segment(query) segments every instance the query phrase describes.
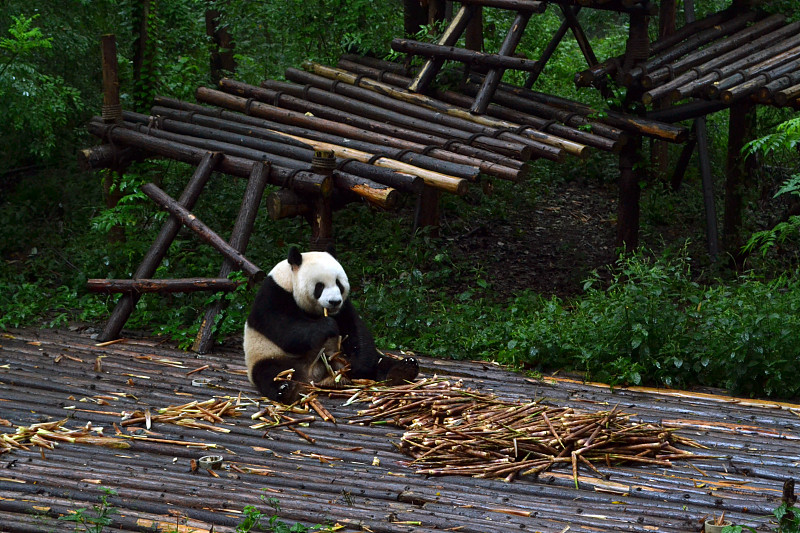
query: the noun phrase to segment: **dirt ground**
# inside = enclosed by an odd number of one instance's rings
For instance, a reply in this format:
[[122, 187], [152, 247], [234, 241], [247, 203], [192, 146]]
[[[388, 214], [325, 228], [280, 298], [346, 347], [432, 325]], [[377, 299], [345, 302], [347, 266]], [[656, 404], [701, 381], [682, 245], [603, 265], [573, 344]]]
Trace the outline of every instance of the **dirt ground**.
[[526, 288], [546, 296], [552, 295], [567, 298], [582, 293], [582, 283], [591, 271], [612, 263], [617, 257], [615, 250], [617, 193], [615, 187], [572, 182], [567, 182], [557, 187], [541, 198], [534, 209], [521, 212], [510, 210], [504, 220], [484, 223], [457, 239], [453, 259], [473, 262], [482, 269], [497, 291], [499, 299], [509, 297]]

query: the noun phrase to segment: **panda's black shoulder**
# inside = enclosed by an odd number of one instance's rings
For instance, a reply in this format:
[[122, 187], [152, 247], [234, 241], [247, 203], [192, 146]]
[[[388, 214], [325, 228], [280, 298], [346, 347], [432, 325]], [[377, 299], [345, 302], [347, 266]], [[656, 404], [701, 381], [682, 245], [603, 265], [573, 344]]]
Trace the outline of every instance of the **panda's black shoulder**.
[[285, 316], [283, 317], [302, 314], [291, 293], [278, 285], [272, 277], [268, 275], [265, 279], [255, 297], [247, 322], [248, 326], [263, 334], [267, 334], [272, 329], [269, 325], [274, 324], [277, 315]]

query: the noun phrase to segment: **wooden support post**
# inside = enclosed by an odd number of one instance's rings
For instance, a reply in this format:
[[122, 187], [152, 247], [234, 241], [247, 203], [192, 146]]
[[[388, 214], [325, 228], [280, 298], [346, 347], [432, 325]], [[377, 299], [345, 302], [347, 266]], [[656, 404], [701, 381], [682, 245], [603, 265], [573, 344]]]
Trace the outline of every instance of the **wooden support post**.
[[620, 153], [619, 164], [620, 168], [619, 189], [619, 199], [617, 223], [617, 247], [624, 247], [625, 251], [630, 251], [638, 247], [639, 213], [640, 188], [639, 184], [640, 176], [636, 169], [639, 160], [642, 141], [641, 136], [632, 136], [628, 143], [624, 145]]
[[[332, 215], [332, 208], [329, 196], [318, 195], [312, 199], [312, 211], [307, 218], [311, 226], [310, 249], [317, 251], [326, 251], [330, 245], [334, 245]], [[331, 176], [336, 166], [336, 159], [333, 150], [323, 150], [316, 150], [312, 159], [311, 171], [316, 173]]]
[[431, 227], [431, 236], [438, 236], [439, 232], [439, 201], [442, 193], [437, 189], [426, 185], [417, 200], [414, 224], [415, 230], [425, 227]]
[[[247, 184], [240, 210], [233, 228], [229, 244], [232, 248], [243, 254], [245, 253], [247, 248], [264, 191], [268, 181], [269, 172], [267, 166], [259, 162], [254, 165]], [[200, 353], [207, 353], [211, 350], [216, 316], [227, 306], [225, 300], [220, 299], [207, 308], [193, 346], [193, 351]], [[235, 268], [235, 264], [227, 258], [223, 263], [219, 273], [219, 278], [226, 278]]]
[[259, 268], [231, 246], [187, 209], [180, 204], [153, 183], [148, 183], [142, 186], [142, 191], [162, 208], [178, 218], [185, 226], [194, 232], [204, 241], [213, 247], [240, 269], [252, 280], [256, 282], [263, 280], [265, 273]]
[[122, 121], [122, 112], [119, 93], [118, 65], [115, 35], [111, 34], [101, 36], [102, 71], [103, 79], [103, 96], [102, 113], [103, 121], [107, 123], [117, 123]]
[[744, 102], [730, 108], [725, 189], [725, 203], [723, 221], [724, 250], [732, 257], [737, 269], [741, 268], [743, 260], [741, 233], [743, 196], [748, 167], [754, 163], [754, 158], [746, 158], [742, 155], [741, 151], [752, 130], [754, 104], [750, 102]]
[[[120, 101], [116, 41], [115, 35], [108, 34], [101, 37], [101, 53], [103, 88], [102, 121], [107, 124], [116, 124], [122, 121], [122, 109]], [[119, 188], [115, 187], [115, 170], [103, 171], [103, 192], [106, 208], [110, 209], [115, 207], [122, 196]], [[109, 233], [108, 238], [110, 242], [123, 242], [125, 237], [123, 226], [114, 224]]]
[[[171, 216], [164, 224], [159, 234], [135, 272], [133, 278], [151, 278], [167, 252], [169, 247], [179, 231], [181, 224], [177, 217]], [[222, 158], [222, 153], [206, 152], [179, 199], [180, 204], [190, 210], [195, 204], [214, 168]], [[138, 293], [126, 293], [121, 296], [99, 339], [102, 342], [117, 339], [128, 318], [133, 311], [139, 298]]]
[[412, 37], [418, 33], [422, 27], [427, 24], [427, 13], [425, 8], [420, 0], [403, 0], [404, 18], [404, 32], [407, 37]]
[[[712, 261], [717, 261], [719, 251], [717, 217], [715, 205], [714, 191], [705, 116], [701, 116], [695, 120], [694, 126], [697, 142], [698, 157], [699, 157], [706, 222], [707, 250]], [[695, 21], [694, 0], [684, 0], [685, 19], [688, 25]]]

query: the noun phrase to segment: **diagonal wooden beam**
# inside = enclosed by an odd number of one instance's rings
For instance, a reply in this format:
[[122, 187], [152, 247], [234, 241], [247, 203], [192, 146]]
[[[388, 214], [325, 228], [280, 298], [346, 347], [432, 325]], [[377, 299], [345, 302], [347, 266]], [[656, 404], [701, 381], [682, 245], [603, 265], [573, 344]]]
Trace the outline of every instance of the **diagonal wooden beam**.
[[[504, 68], [492, 68], [487, 73], [476, 96], [475, 101], [470, 110], [471, 113], [478, 114], [484, 114], [502, 78], [504, 72]], [[506, 36], [498, 51], [498, 55], [505, 56], [512, 56], [520, 41], [532, 13], [522, 11], [517, 13], [510, 30]]]
[[[453, 46], [458, 40], [466, 28], [475, 11], [475, 6], [463, 4], [456, 14], [448, 27], [436, 43], [443, 46]], [[444, 60], [440, 58], [431, 58], [426, 61], [416, 78], [411, 83], [408, 88], [411, 92], [423, 92], [433, 80], [441, 68]]]
[[[163, 226], [159, 234], [135, 272], [133, 278], [151, 278], [163, 259], [181, 227], [181, 222], [176, 216], [170, 216]], [[219, 152], [206, 152], [197, 168], [178, 201], [185, 209], [191, 209], [197, 201], [212, 172], [224, 155]], [[125, 293], [119, 299], [99, 339], [102, 342], [116, 339], [133, 311], [140, 295], [136, 293]]]

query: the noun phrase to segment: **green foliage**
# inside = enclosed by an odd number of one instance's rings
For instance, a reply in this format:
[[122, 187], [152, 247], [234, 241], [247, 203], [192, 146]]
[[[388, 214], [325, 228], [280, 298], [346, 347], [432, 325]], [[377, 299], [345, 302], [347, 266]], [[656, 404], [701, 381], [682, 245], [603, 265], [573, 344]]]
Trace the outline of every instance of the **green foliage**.
[[38, 15], [31, 17], [11, 15], [12, 23], [7, 30], [9, 36], [5, 37], [0, 31], [0, 101], [5, 102], [0, 116], [6, 126], [0, 130], [0, 142], [12, 157], [0, 164], [0, 170], [6, 165], [20, 164], [20, 157], [45, 159], [52, 155], [57, 145], [57, 137], [68, 123], [70, 116], [78, 113], [83, 108], [79, 91], [65, 83], [61, 77], [44, 73], [38, 69], [33, 61], [38, 54], [46, 55], [53, 47], [53, 38], [44, 36], [42, 29], [33, 25]]
[[[747, 143], [743, 149], [743, 153], [751, 155], [761, 154], [765, 157], [779, 157], [779, 154], [791, 154], [791, 158], [797, 163], [796, 151], [800, 141], [800, 116], [777, 125], [775, 133], [769, 134]], [[786, 220], [778, 223], [773, 228], [757, 232], [752, 235], [744, 247], [745, 252], [759, 251], [764, 257], [772, 249], [779, 245], [784, 245], [788, 242], [796, 243], [800, 228], [800, 217], [792, 215]], [[792, 174], [774, 194], [775, 199], [782, 195], [793, 196], [800, 196], [800, 174]]]
[[270, 515], [263, 513], [255, 506], [245, 506], [243, 510], [244, 518], [236, 527], [236, 533], [248, 533], [255, 530], [262, 531], [269, 531], [275, 533], [307, 533], [318, 530], [328, 530], [322, 525], [307, 526], [297, 523], [290, 525], [280, 520], [277, 515], [280, 511], [279, 501], [275, 498], [266, 498], [263, 494], [260, 498], [273, 508], [274, 514]]
[[[800, 508], [785, 503], [783, 503], [772, 512], [778, 524], [778, 528], [773, 530], [776, 533], [800, 533]], [[755, 533], [758, 531], [755, 527], [736, 525], [723, 527], [722, 533], [739, 533], [750, 532]]]
[[78, 509], [72, 514], [59, 517], [60, 520], [76, 522], [74, 532], [80, 532], [79, 526], [81, 526], [86, 533], [101, 533], [106, 526], [110, 526], [112, 522], [111, 516], [119, 511], [108, 501], [108, 497], [117, 495], [114, 490], [107, 488], [102, 488], [104, 493], [100, 498], [100, 503], [92, 506], [94, 513], [93, 515], [88, 512], [86, 507]]

